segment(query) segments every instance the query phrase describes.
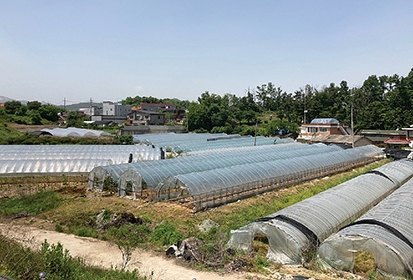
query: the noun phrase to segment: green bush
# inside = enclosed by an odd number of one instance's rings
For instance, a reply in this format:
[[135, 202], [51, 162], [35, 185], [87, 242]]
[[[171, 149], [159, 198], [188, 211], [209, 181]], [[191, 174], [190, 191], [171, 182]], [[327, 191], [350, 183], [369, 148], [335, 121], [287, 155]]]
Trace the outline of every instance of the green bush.
[[24, 196], [16, 198], [4, 199], [0, 200], [0, 214], [9, 216], [25, 212], [25, 213], [30, 214], [39, 214], [45, 211], [56, 208], [62, 203], [62, 199], [60, 199], [54, 191], [41, 191], [33, 195], [28, 196]]
[[124, 225], [118, 228], [114, 227], [110, 227], [107, 232], [107, 236], [109, 236], [109, 239], [118, 245], [122, 246], [126, 246], [135, 247], [140, 243], [142, 243], [146, 241], [150, 233], [149, 228], [145, 225], [137, 225], [134, 224], [130, 225]]
[[99, 236], [98, 234], [93, 228], [85, 226], [81, 226], [81, 227], [76, 228], [73, 233], [76, 235], [84, 237], [88, 237], [97, 238]]
[[15, 279], [36, 279], [39, 272], [43, 271], [42, 260], [41, 256], [33, 252], [19, 243], [9, 239], [4, 236], [0, 235], [0, 274], [6, 275]]
[[151, 235], [151, 241], [152, 241], [157, 244], [163, 246], [170, 245], [175, 243], [178, 241], [183, 239], [183, 235], [179, 232], [175, 230], [174, 226], [168, 222], [166, 222], [156, 227], [155, 228]]
[[79, 258], [76, 263], [70, 255], [68, 250], [64, 249], [61, 243], [56, 244], [49, 244], [46, 239], [42, 245], [41, 252], [45, 266], [45, 270], [49, 273], [59, 278], [64, 279], [74, 279], [74, 277], [77, 273], [78, 269], [83, 265], [84, 267], [84, 262]]
[[83, 280], [139, 280], [148, 279], [145, 277], [141, 277], [136, 270], [132, 271], [121, 271], [117, 269], [113, 269], [107, 270], [86, 265], [84, 260], [79, 258], [75, 258], [70, 255], [68, 250], [65, 250], [60, 242], [56, 245], [50, 244], [46, 241], [42, 244], [42, 248], [39, 252], [35, 252], [23, 246], [17, 242], [0, 235], [0, 274], [6, 275], [14, 279], [38, 279], [39, 272], [46, 272], [46, 279], [55, 280], [74, 279]]

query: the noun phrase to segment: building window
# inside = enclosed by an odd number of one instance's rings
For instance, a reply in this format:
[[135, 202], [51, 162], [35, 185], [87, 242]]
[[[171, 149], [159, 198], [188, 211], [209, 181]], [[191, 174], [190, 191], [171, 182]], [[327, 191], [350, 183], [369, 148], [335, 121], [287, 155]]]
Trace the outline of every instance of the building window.
[[320, 128], [320, 132], [326, 132], [329, 130], [326, 128]]
[[160, 119], [160, 116], [158, 116], [158, 119]]
[[318, 128], [316, 127], [308, 127], [308, 133], [317, 133], [318, 132]]

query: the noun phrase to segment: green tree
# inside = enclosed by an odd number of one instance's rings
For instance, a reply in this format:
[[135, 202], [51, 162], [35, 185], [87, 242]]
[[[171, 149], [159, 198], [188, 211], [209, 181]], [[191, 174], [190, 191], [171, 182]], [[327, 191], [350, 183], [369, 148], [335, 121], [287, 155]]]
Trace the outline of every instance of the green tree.
[[261, 106], [263, 110], [269, 110], [274, 112], [278, 115], [279, 114], [283, 114], [283, 109], [281, 105], [283, 103], [282, 100], [282, 95], [287, 93], [282, 91], [281, 87], [275, 87], [274, 83], [269, 82], [268, 84], [264, 84], [260, 86], [257, 86], [256, 94], [257, 100], [257, 105]]
[[187, 116], [187, 122], [189, 130], [191, 131], [199, 129], [204, 129], [207, 131], [211, 131], [215, 127], [221, 127], [230, 126], [233, 122], [233, 118], [231, 115], [231, 111], [228, 106], [229, 97], [224, 98], [216, 94], [211, 94], [206, 91], [198, 98], [198, 102], [192, 102], [189, 106], [189, 112]]
[[45, 104], [41, 106], [40, 106], [38, 110], [42, 118], [52, 122], [56, 122], [59, 118], [59, 117], [58, 113], [62, 110], [61, 109], [53, 105], [49, 104]]
[[42, 124], [42, 118], [39, 112], [35, 110], [34, 110], [29, 113], [30, 120], [31, 118], [31, 123], [34, 125], [38, 125]]
[[15, 113], [18, 116], [26, 116], [28, 110], [27, 106], [23, 105], [19, 107]]
[[67, 127], [82, 127], [83, 125], [83, 121], [81, 117], [81, 115], [79, 111], [69, 111], [67, 115], [67, 124], [66, 122]]
[[15, 114], [17, 111], [22, 105], [23, 104], [19, 101], [8, 101], [4, 103], [4, 107], [7, 114]]
[[42, 106], [41, 102], [37, 101], [29, 101], [28, 103], [27, 101], [27, 106], [28, 110], [37, 110]]
[[114, 227], [110, 227], [107, 233], [110, 239], [110, 241], [117, 245], [118, 249], [121, 251], [122, 257], [122, 269], [123, 271], [130, 262], [133, 250], [141, 243], [142, 243], [146, 240], [150, 233], [150, 231], [148, 227], [144, 225], [137, 225], [133, 224], [131, 225], [123, 225], [118, 228]]

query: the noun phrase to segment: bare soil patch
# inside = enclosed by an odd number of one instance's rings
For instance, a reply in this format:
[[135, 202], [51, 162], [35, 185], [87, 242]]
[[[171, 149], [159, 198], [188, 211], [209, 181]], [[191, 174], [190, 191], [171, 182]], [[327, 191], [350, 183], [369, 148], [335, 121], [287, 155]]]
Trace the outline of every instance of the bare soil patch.
[[[141, 275], [151, 276], [153, 280], [168, 280], [199, 279], [206, 280], [225, 279], [229, 280], [252, 279], [256, 280], [273, 279], [297, 279], [293, 277], [301, 276], [304, 279], [321, 279], [325, 280], [332, 279], [361, 279], [360, 277], [347, 273], [320, 273], [308, 270], [300, 266], [283, 266], [275, 270], [269, 270], [266, 274], [230, 272], [198, 271], [185, 266], [184, 261], [171, 258], [166, 258], [164, 252], [153, 252], [137, 248], [132, 255], [132, 260], [127, 269], [132, 270], [137, 269]], [[0, 223], [0, 234], [12, 238], [33, 249], [39, 249], [41, 244], [45, 240], [51, 244], [61, 243], [65, 249], [69, 250], [70, 254], [74, 257], [81, 257], [90, 265], [101, 267], [108, 269], [121, 267], [122, 263], [121, 253], [117, 247], [107, 242], [90, 238], [77, 236], [29, 226], [15, 225], [11, 223]]]
[[59, 126], [54, 124], [50, 125], [26, 125], [14, 123], [8, 123], [8, 126], [21, 132], [29, 132], [41, 130], [41, 129], [46, 128], [51, 129], [56, 128]]

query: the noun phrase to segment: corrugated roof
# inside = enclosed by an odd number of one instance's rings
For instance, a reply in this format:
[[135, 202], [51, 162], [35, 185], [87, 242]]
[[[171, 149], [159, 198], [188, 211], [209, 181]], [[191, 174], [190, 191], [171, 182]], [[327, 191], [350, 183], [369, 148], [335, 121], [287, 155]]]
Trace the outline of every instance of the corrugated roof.
[[366, 129], [368, 130], [361, 130], [360, 129], [359, 134], [373, 134], [390, 135], [405, 135], [406, 133], [406, 131], [400, 130], [370, 130]]
[[331, 118], [316, 118], [311, 121], [311, 124], [339, 124], [339, 121], [337, 119]]
[[[351, 144], [353, 140], [353, 137], [350, 135], [320, 135], [311, 139], [311, 142], [315, 142], [332, 143], [338, 143]], [[361, 139], [365, 138], [365, 139], [370, 141], [367, 137], [356, 135], [354, 135], [354, 142], [360, 141]]]

